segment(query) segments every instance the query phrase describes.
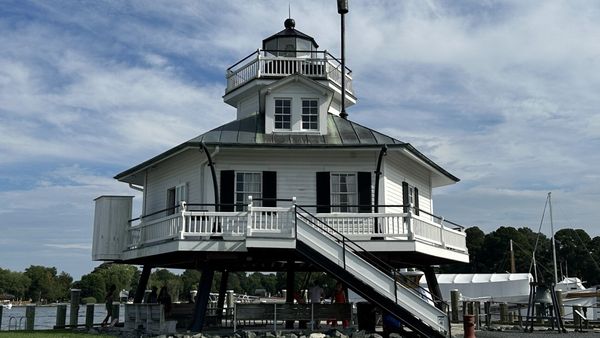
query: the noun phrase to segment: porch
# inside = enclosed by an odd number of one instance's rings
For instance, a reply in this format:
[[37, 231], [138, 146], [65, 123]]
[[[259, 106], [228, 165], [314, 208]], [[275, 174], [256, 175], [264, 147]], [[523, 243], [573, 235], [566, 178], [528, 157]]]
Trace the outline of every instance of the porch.
[[[118, 222], [101, 230], [102, 221], [95, 221], [94, 248], [107, 247], [107, 243], [98, 243], [116, 237], [109, 234], [96, 236], [105, 232], [117, 233], [121, 239], [117, 247], [110, 245], [108, 251], [113, 251], [110, 255], [94, 252], [94, 259], [99, 260], [120, 260], [172, 252], [195, 251], [228, 252], [246, 252], [250, 249], [295, 249], [297, 235], [297, 223], [299, 219], [320, 223], [323, 232], [338, 234], [373, 253], [414, 253], [458, 261], [468, 261], [465, 232], [462, 226], [421, 210], [418, 215], [409, 206], [395, 205], [381, 205], [373, 209], [381, 212], [352, 212], [316, 213], [316, 206], [303, 206], [295, 204], [295, 199], [287, 200], [286, 206], [272, 207], [258, 206], [251, 198], [249, 204], [229, 206], [209, 204], [195, 204], [183, 202], [171, 209], [162, 210], [139, 218]], [[100, 213], [109, 213], [103, 216], [97, 213], [95, 219], [110, 219], [111, 208], [100, 208]]]

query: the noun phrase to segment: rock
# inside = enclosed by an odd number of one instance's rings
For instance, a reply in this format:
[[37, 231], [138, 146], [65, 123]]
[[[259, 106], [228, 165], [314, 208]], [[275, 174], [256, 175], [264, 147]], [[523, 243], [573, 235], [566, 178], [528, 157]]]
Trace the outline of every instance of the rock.
[[241, 337], [242, 336], [244, 338], [256, 338], [256, 336], [257, 336], [255, 332], [251, 331], [242, 331]]
[[376, 333], [371, 333], [366, 336], [368, 338], [383, 338], [382, 336]]
[[298, 338], [298, 336], [296, 334], [292, 333], [288, 333], [283, 336], [286, 338]]
[[402, 336], [398, 333], [397, 333], [393, 332], [395, 333], [390, 333], [389, 336], [389, 338], [402, 338]]
[[311, 333], [309, 336], [309, 338], [324, 338], [327, 336], [323, 333], [318, 333], [314, 332], [316, 333]]
[[365, 338], [366, 336], [366, 334], [364, 330], [362, 330], [354, 332], [351, 336], [353, 338]]

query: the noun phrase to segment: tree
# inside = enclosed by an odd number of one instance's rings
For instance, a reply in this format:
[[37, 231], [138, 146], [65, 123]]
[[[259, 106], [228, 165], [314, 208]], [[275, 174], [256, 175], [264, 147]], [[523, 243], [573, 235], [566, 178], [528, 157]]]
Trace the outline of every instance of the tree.
[[55, 301], [61, 298], [61, 296], [65, 294], [65, 286], [60, 284], [58, 279], [56, 267], [33, 266], [33, 265], [26, 269], [24, 273], [31, 281], [30, 286], [26, 293], [26, 296], [37, 302], [44, 301]]
[[0, 294], [14, 295], [18, 299], [24, 298], [31, 284], [31, 280], [21, 272], [15, 272], [7, 270], [0, 268]]
[[149, 281], [149, 286], [155, 286], [160, 289], [162, 286], [166, 286], [171, 296], [174, 301], [179, 300], [179, 296], [182, 292], [183, 284], [179, 276], [173, 273], [167, 269], [158, 269], [151, 274]]
[[81, 290], [81, 298], [90, 297], [94, 297], [98, 301], [104, 300], [107, 288], [106, 287], [106, 282], [102, 274], [93, 272], [82, 276], [81, 280], [78, 284]]

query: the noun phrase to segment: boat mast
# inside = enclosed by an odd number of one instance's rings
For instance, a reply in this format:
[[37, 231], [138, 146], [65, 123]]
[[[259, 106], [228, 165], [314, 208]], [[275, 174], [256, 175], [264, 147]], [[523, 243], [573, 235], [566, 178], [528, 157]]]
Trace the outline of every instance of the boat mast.
[[555, 235], [553, 225], [552, 202], [551, 204], [551, 192], [549, 192], [548, 195], [549, 210], [550, 216], [550, 221], [552, 237], [552, 246], [554, 270], [555, 284], [555, 285], [558, 284], [557, 262], [556, 255]]
[[510, 239], [510, 257], [511, 269], [511, 273], [516, 273], [515, 259], [513, 247], [513, 241], [514, 240]]

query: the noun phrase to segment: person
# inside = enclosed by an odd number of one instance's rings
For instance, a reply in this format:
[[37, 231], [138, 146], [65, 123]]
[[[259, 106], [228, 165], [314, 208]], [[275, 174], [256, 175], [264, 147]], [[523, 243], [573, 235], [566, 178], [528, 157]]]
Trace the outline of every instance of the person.
[[[344, 289], [342, 283], [338, 281], [336, 284], [332, 298], [332, 303], [339, 303], [341, 304], [346, 303], [346, 294]], [[348, 320], [344, 319], [343, 322], [343, 328], [347, 328], [349, 323], [348, 324]], [[332, 320], [331, 323], [334, 328], [337, 324], [337, 320]]]
[[107, 292], [106, 296], [105, 297], [105, 303], [107, 314], [102, 323], [102, 326], [106, 326], [109, 322], [109, 319], [114, 320], [113, 315], [113, 308], [114, 294], [116, 290], [116, 285], [112, 284]]
[[316, 304], [321, 303], [322, 298], [324, 298], [324, 291], [319, 284], [317, 280], [313, 281], [313, 285], [309, 290], [309, 292], [310, 302]]
[[160, 290], [158, 297], [158, 303], [162, 304], [164, 307], [165, 317], [169, 317], [171, 310], [172, 302], [171, 297], [166, 286], [162, 286]]
[[147, 303], [157, 303], [158, 301], [158, 297], [157, 292], [158, 288], [155, 286], [154, 285], [151, 289], [151, 293], [149, 294], [147, 299]]

